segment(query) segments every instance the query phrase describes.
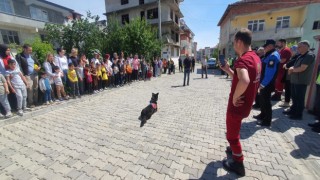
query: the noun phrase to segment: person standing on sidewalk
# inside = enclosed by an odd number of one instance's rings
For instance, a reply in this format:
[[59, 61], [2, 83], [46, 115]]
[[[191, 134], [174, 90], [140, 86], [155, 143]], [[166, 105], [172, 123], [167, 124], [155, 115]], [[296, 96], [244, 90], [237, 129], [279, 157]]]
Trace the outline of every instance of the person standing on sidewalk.
[[181, 55], [178, 60], [179, 68], [179, 72], [183, 72], [183, 71], [182, 62], [183, 64], [181, 57]]
[[[290, 107], [291, 91], [291, 83], [290, 79], [291, 79], [289, 74], [288, 73], [288, 69], [293, 66], [297, 58], [300, 56], [298, 52], [297, 51], [297, 45], [294, 45], [290, 48], [292, 56], [290, 60], [282, 67], [285, 69], [285, 75], [283, 79], [284, 82], [285, 80], [285, 99], [284, 103], [279, 105], [279, 107], [283, 107], [285, 108]], [[282, 68], [281, 66], [278, 68]]]
[[207, 75], [207, 61], [206, 56], [203, 56], [203, 59], [201, 60], [202, 68], [202, 79], [205, 72], [206, 78], [207, 79], [208, 78]]
[[270, 127], [269, 126], [271, 125], [272, 117], [271, 93], [274, 91], [275, 85], [275, 81], [277, 76], [277, 72], [279, 68], [280, 59], [280, 55], [279, 54], [276, 50], [275, 48], [276, 42], [271, 39], [266, 41], [265, 45], [263, 46], [266, 54], [262, 61], [262, 65], [263, 67], [261, 81], [260, 86], [258, 91], [259, 93], [259, 100], [261, 112], [259, 115], [252, 117], [258, 120], [257, 125]]
[[192, 64], [192, 62], [188, 54], [186, 54], [186, 57], [183, 62], [184, 68], [184, 81], [183, 86], [185, 86], [186, 79], [187, 77], [187, 85], [189, 86], [190, 73]]
[[192, 57], [192, 74], [194, 72], [195, 68], [195, 59], [196, 58]]
[[227, 154], [232, 155], [232, 159], [227, 159], [223, 160], [223, 166], [226, 170], [234, 172], [241, 176], [245, 176], [245, 170], [243, 162], [244, 158], [242, 152], [242, 148], [240, 142], [240, 131], [242, 119], [246, 118], [250, 113], [252, 105], [256, 95], [257, 90], [259, 86], [260, 79], [261, 73], [261, 62], [259, 57], [251, 50], [252, 33], [249, 29], [243, 28], [235, 34], [233, 45], [236, 52], [239, 56], [234, 65], [234, 70], [230, 68], [228, 63], [226, 60], [226, 65], [220, 68], [224, 71], [229, 74], [232, 79], [232, 84], [231, 91], [229, 97], [227, 112], [226, 117], [226, 126], [227, 134], [226, 132], [227, 139], [230, 145], [226, 150]]
[[[33, 108], [38, 104], [38, 82], [39, 78], [38, 77], [38, 73], [41, 67], [38, 60], [34, 57], [32, 55], [32, 49], [31, 45], [27, 44], [26, 43], [23, 47], [23, 51], [22, 53], [17, 55], [16, 58], [19, 65], [23, 74], [28, 82], [29, 86], [27, 89], [27, 101], [28, 107]], [[35, 65], [37, 65], [37, 67], [35, 70]]]
[[277, 43], [276, 45], [279, 50], [280, 58], [281, 58], [276, 80], [275, 85], [275, 89], [274, 94], [271, 98], [272, 101], [281, 101], [281, 96], [285, 85], [283, 79], [286, 73], [283, 67], [290, 59], [292, 55], [290, 50], [291, 49], [287, 47], [287, 41], [284, 39], [280, 39]]
[[289, 109], [284, 111], [283, 113], [289, 115], [289, 118], [293, 120], [302, 120], [303, 113], [305, 100], [305, 96], [307, 88], [311, 81], [313, 69], [314, 69], [315, 57], [315, 55], [309, 50], [310, 48], [310, 42], [305, 40], [298, 43], [298, 51], [300, 55], [297, 59], [293, 67], [288, 68], [288, 74], [291, 75], [291, 83], [292, 89], [291, 87], [292, 93], [292, 105]]

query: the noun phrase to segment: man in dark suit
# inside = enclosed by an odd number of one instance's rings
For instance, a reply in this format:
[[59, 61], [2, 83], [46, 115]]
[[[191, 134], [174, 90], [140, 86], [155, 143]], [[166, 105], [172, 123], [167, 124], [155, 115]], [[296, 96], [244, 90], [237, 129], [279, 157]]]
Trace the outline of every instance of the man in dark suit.
[[22, 73], [28, 81], [29, 87], [27, 87], [27, 103], [28, 107], [33, 108], [38, 102], [38, 71], [40, 70], [40, 66], [39, 62], [32, 54], [32, 49], [31, 45], [27, 44], [26, 43], [23, 47], [23, 52], [19, 54], [16, 55], [16, 59], [20, 67]]

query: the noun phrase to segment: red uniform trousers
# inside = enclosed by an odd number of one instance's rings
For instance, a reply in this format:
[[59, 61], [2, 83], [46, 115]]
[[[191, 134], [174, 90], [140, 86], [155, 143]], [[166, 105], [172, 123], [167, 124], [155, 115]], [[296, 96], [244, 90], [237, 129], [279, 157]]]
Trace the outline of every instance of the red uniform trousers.
[[282, 64], [281, 63], [278, 71], [277, 76], [275, 83], [275, 92], [277, 95], [281, 95], [283, 91], [284, 87], [285, 84], [282, 81], [284, 77], [285, 73], [285, 72], [281, 67], [284, 65]]
[[227, 139], [229, 143], [233, 154], [233, 159], [236, 161], [241, 162], [245, 159], [244, 158], [242, 154], [242, 149], [240, 141], [240, 134], [241, 124], [243, 117], [239, 115], [227, 111], [226, 118], [226, 122], [227, 134], [226, 132]]

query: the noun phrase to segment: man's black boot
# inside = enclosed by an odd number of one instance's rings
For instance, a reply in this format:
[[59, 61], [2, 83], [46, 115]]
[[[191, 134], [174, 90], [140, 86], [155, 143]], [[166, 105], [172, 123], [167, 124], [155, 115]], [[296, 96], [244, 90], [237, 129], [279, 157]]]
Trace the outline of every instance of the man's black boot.
[[261, 115], [263, 114], [258, 114], [260, 115], [254, 115], [253, 118], [259, 120], [261, 120], [265, 118]]
[[243, 162], [239, 162], [235, 161], [232, 159], [224, 159], [222, 163], [223, 163], [223, 167], [228, 171], [230, 172], [230, 171], [235, 173], [240, 176], [245, 176], [245, 170]]

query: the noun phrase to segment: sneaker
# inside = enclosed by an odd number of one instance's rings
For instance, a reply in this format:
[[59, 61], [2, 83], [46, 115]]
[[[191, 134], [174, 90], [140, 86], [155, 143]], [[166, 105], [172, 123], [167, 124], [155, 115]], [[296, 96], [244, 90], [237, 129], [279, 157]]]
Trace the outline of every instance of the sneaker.
[[50, 105], [49, 100], [48, 102], [47, 100], [46, 105]]
[[102, 90], [104, 89], [100, 89], [100, 92], [104, 91]]
[[279, 105], [279, 107], [290, 107], [290, 104], [288, 102], [284, 102], [284, 103]]
[[271, 126], [271, 122], [267, 122], [263, 120], [259, 121], [256, 123], [256, 124], [260, 126], [270, 127]]
[[35, 105], [31, 105], [31, 106], [28, 107], [30, 108], [35, 108]]
[[94, 91], [93, 94], [97, 94], [97, 91]]
[[255, 104], [251, 107], [254, 109], [260, 109], [260, 106], [257, 104]]
[[223, 167], [228, 171], [229, 171], [233, 172], [242, 177], [243, 176], [245, 176], [245, 170], [243, 162], [237, 162], [232, 159], [224, 159], [222, 163], [223, 163]]
[[271, 97], [271, 101], [281, 101], [281, 95], [275, 94]]
[[4, 118], [5, 116], [4, 115], [0, 113], [0, 118]]
[[5, 116], [5, 118], [10, 118], [14, 115], [10, 112], [12, 111], [7, 112], [7, 114]]
[[[61, 98], [59, 98], [59, 101], [65, 101]], [[66, 98], [66, 100], [67, 100], [67, 99]]]
[[78, 97], [79, 98], [81, 98], [80, 94]]
[[22, 110], [18, 110], [17, 115], [22, 116], [23, 116], [23, 111]]
[[51, 104], [55, 103], [51, 100], [50, 103]]
[[33, 109], [27, 107], [23, 108], [23, 110], [24, 112], [29, 111], [31, 111]]

